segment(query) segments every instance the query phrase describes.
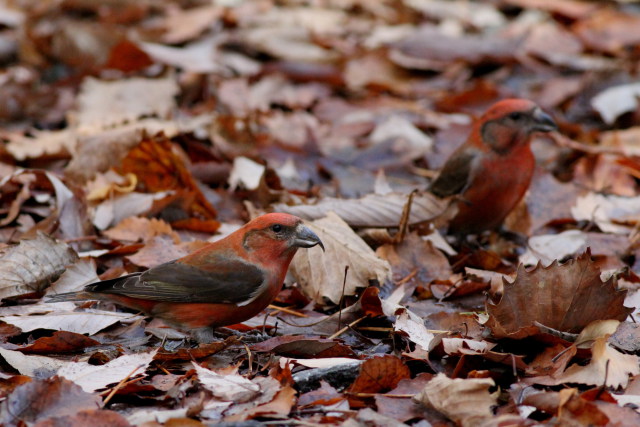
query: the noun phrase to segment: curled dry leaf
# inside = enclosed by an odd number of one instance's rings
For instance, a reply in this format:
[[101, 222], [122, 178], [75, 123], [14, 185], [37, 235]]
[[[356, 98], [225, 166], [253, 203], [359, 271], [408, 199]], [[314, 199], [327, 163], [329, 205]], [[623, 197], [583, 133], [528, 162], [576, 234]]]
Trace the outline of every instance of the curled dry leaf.
[[546, 385], [556, 385], [568, 383], [574, 383], [617, 388], [621, 386], [626, 387], [629, 381], [630, 375], [636, 375], [640, 374], [640, 359], [634, 355], [628, 355], [621, 353], [610, 346], [607, 342], [608, 336], [595, 339], [592, 349], [592, 358], [589, 364], [585, 366], [577, 364], [573, 364], [562, 374], [555, 378], [549, 377], [542, 377], [529, 380], [534, 383]]
[[[285, 204], [277, 204], [273, 206], [275, 211], [289, 213], [311, 221], [326, 216], [329, 212], [333, 212], [352, 227], [396, 227], [400, 222], [403, 210], [408, 200], [408, 194], [394, 192], [385, 194], [369, 194], [359, 199], [324, 198], [314, 205], [305, 205], [289, 206]], [[410, 225], [427, 221], [433, 221], [440, 218], [445, 212], [449, 215], [449, 199], [441, 199], [428, 192], [423, 192], [414, 195], [409, 220]]]
[[74, 250], [62, 242], [58, 242], [44, 233], [38, 232], [37, 237], [33, 239], [21, 241], [19, 245], [11, 247], [4, 252], [0, 258], [0, 298], [4, 298], [42, 291], [48, 284], [59, 277], [65, 271], [65, 266], [76, 261], [78, 257]]
[[324, 253], [318, 250], [298, 251], [291, 264], [291, 271], [300, 285], [303, 292], [317, 303], [325, 304], [327, 299], [333, 303], [338, 303], [342, 295], [342, 288], [345, 272], [345, 266], [349, 266], [344, 293], [346, 295], [354, 295], [357, 288], [367, 287], [370, 280], [376, 280], [382, 284], [390, 275], [390, 266], [387, 262], [377, 257], [373, 251], [340, 217], [333, 213], [329, 213], [326, 217], [312, 222], [308, 225], [322, 240], [326, 249]]
[[512, 283], [504, 282], [504, 293], [499, 302], [487, 301], [487, 311], [490, 317], [486, 324], [491, 330], [494, 337], [498, 338], [505, 337], [520, 339], [540, 332], [533, 322], [564, 332], [577, 333], [594, 320], [611, 319], [624, 320], [632, 310], [623, 305], [627, 291], [616, 290], [616, 283], [613, 277], [603, 282], [600, 278], [600, 270], [591, 259], [590, 251], [587, 251], [576, 259], [561, 265], [556, 261], [546, 268], [539, 264], [528, 272], [523, 265], [519, 265], [516, 280]]
[[489, 378], [463, 379], [450, 379], [445, 374], [441, 373], [432, 379], [415, 399], [425, 405], [433, 408], [442, 413], [452, 420], [463, 426], [476, 426], [493, 417], [492, 406], [497, 405], [498, 392], [490, 393], [489, 388], [495, 385], [493, 379]]

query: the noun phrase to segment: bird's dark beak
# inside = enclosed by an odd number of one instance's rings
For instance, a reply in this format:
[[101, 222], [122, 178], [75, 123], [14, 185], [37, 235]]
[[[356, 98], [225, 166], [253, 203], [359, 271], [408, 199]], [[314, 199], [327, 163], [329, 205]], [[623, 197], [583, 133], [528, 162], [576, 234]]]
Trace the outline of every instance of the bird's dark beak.
[[558, 129], [557, 125], [550, 115], [546, 113], [538, 107], [536, 107], [533, 112], [532, 116], [533, 120], [532, 131], [543, 132], [550, 132]]
[[296, 229], [296, 233], [294, 241], [293, 246], [305, 248], [310, 248], [318, 245], [325, 251], [324, 245], [318, 236], [310, 229], [302, 224], [299, 224]]

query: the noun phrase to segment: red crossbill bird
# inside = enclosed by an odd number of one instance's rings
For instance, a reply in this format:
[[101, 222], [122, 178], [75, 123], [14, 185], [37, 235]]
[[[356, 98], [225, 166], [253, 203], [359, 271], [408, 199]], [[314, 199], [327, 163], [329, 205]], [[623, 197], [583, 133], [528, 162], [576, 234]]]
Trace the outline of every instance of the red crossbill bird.
[[323, 244], [318, 236], [302, 223], [301, 219], [292, 215], [281, 213], [269, 213], [256, 218], [225, 238], [214, 242], [180, 259], [159, 265], [145, 271], [87, 285], [83, 291], [59, 294], [51, 297], [48, 302], [75, 300], [108, 300], [161, 319], [166, 323], [183, 330], [191, 331], [198, 341], [210, 341], [213, 337], [213, 328], [239, 323], [256, 315], [271, 303], [280, 291], [289, 265], [298, 248], [309, 248], [318, 245], [324, 250]]
[[466, 142], [455, 151], [446, 162], [439, 174], [430, 186], [430, 191], [440, 197], [459, 195], [458, 212], [449, 225], [449, 232], [460, 235], [479, 232], [498, 227], [509, 213], [520, 201], [529, 187], [535, 167], [535, 160], [530, 147], [531, 135], [536, 132], [548, 132], [558, 129], [552, 118], [531, 101], [522, 99], [506, 99], [496, 103], [474, 123]]

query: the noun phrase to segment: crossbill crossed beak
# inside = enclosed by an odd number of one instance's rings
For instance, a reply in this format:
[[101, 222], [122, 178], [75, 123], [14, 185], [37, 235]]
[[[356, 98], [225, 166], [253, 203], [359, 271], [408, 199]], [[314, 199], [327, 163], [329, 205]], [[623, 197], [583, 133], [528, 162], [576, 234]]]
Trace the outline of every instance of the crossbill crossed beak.
[[549, 132], [554, 131], [558, 129], [557, 125], [550, 115], [546, 114], [540, 107], [536, 107], [533, 112], [532, 116], [533, 120], [532, 130], [540, 132]]
[[301, 223], [296, 227], [294, 240], [293, 242], [293, 246], [304, 248], [310, 248], [318, 245], [325, 251], [324, 245], [318, 236], [309, 228]]

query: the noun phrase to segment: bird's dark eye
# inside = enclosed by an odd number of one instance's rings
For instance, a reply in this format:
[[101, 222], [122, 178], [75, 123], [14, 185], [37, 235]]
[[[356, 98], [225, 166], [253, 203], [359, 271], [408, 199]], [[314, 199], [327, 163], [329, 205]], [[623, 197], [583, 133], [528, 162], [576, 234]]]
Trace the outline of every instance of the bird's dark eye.
[[518, 112], [513, 112], [509, 114], [509, 118], [515, 121], [517, 121], [521, 119], [522, 117], [522, 113]]
[[279, 224], [273, 224], [271, 228], [273, 232], [278, 233], [279, 233], [283, 230], [283, 226]]

